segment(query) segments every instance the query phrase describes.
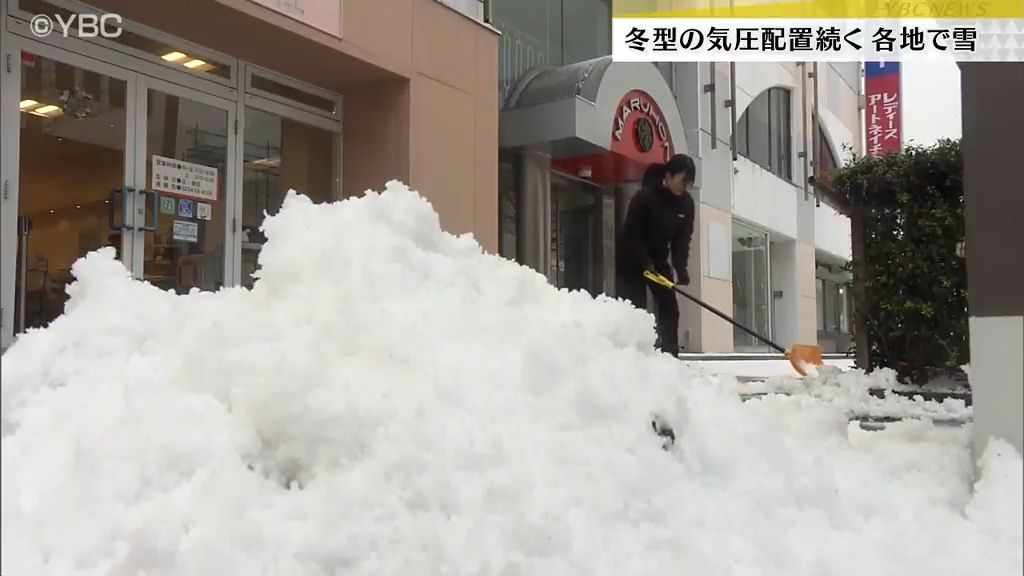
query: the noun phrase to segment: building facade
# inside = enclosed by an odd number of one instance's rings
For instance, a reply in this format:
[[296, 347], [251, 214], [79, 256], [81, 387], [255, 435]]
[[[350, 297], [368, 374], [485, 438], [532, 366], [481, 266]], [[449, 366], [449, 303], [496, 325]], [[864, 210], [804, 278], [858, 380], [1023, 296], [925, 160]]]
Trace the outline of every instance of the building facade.
[[[712, 64], [708, 63], [638, 64], [611, 62], [611, 0], [494, 0], [492, 24], [502, 32], [499, 62], [500, 130], [499, 191], [500, 253], [543, 272], [558, 287], [615, 295], [614, 235], [645, 166], [677, 152], [693, 155], [699, 172], [693, 193], [699, 207], [690, 257], [691, 293], [783, 344], [819, 342], [826, 352], [845, 352], [852, 343], [852, 300], [849, 296], [850, 222], [816, 196], [808, 177], [823, 176], [861, 150], [861, 73], [859, 64]], [[686, 352], [763, 352], [761, 344], [709, 313], [683, 301], [679, 342]]]
[[[448, 232], [472, 232], [487, 251], [497, 251], [498, 32], [483, 22], [483, 3], [478, 0], [175, 0], [155, 2], [132, 0], [1, 0], [0, 178], [3, 182], [0, 275], [0, 330], [3, 349], [22, 331], [47, 324], [63, 312], [72, 262], [87, 252], [110, 245], [136, 277], [178, 292], [250, 284], [263, 238], [259, 228], [263, 213], [277, 211], [289, 187], [320, 201], [339, 199], [399, 178], [421, 191], [435, 206]], [[103, 17], [103, 33], [75, 24]], [[42, 16], [58, 26], [47, 34], [33, 22]]]
[[963, 136], [962, 143], [965, 210], [970, 352], [969, 378], [973, 399], [975, 455], [980, 458], [992, 438], [1001, 438], [1024, 452], [1024, 289], [1024, 263], [1019, 256], [1005, 261], [997, 254], [1019, 254], [1024, 243], [1011, 232], [1024, 218], [1024, 189], [1014, 172], [1005, 168], [1024, 158], [1024, 143], [1019, 136], [1024, 129], [1024, 63], [999, 62], [973, 63], [960, 63], [961, 79]]

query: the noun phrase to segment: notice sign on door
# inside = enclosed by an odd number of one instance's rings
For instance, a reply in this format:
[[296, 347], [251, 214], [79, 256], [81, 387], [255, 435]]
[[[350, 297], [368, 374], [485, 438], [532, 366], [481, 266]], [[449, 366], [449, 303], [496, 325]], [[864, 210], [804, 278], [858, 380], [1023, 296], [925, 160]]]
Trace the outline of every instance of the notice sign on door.
[[163, 194], [199, 200], [207, 202], [217, 202], [218, 169], [216, 168], [160, 156], [153, 155], [151, 171], [152, 175], [151, 188]]
[[173, 240], [189, 242], [194, 243], [198, 242], [198, 232], [199, 230], [198, 223], [178, 220], [173, 221], [172, 236]]

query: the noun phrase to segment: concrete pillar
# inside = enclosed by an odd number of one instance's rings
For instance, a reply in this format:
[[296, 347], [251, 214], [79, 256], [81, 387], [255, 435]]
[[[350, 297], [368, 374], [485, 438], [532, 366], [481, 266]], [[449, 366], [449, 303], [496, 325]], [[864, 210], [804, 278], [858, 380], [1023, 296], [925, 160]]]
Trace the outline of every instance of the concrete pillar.
[[796, 249], [796, 276], [799, 298], [796, 319], [796, 339], [791, 342], [783, 342], [779, 344], [785, 345], [793, 343], [810, 344], [817, 344], [817, 308], [816, 285], [816, 265], [815, 248], [813, 244], [797, 241], [795, 245]]
[[[732, 252], [731, 248], [732, 228], [732, 218], [729, 212], [703, 202], [699, 204], [698, 230], [691, 251], [691, 278], [698, 274], [699, 280], [694, 288], [695, 295], [728, 315], [733, 316]], [[683, 315], [683, 324], [691, 331], [692, 351], [708, 353], [730, 353], [734, 352], [733, 326], [708, 311], [700, 309], [691, 303]]]
[[771, 262], [771, 280], [773, 295], [773, 313], [775, 341], [784, 346], [798, 341], [800, 333], [799, 320], [800, 303], [802, 295], [799, 286], [797, 259], [797, 242], [792, 240], [773, 243], [770, 256]]
[[772, 312], [771, 334], [764, 334], [783, 346], [788, 346], [795, 343], [812, 344], [817, 343], [817, 305], [815, 281], [815, 253], [813, 245], [797, 240], [784, 239], [772, 241], [769, 255], [770, 261], [771, 289], [769, 304]]
[[519, 204], [517, 213], [518, 231], [516, 240], [518, 261], [546, 276], [550, 276], [552, 231], [551, 222], [551, 160], [549, 155], [541, 151], [525, 150], [520, 153], [517, 165], [518, 173], [517, 183]]
[[969, 378], [973, 395], [975, 450], [979, 457], [992, 437], [1002, 438], [1024, 451], [1024, 287], [1024, 264], [1020, 257], [1020, 239], [1014, 233], [1024, 218], [1024, 196], [1018, 176], [1013, 169], [1024, 156], [1024, 109], [1019, 105], [1024, 99], [1024, 63], [962, 63], [961, 68], [963, 135], [962, 142], [969, 308], [970, 356]]

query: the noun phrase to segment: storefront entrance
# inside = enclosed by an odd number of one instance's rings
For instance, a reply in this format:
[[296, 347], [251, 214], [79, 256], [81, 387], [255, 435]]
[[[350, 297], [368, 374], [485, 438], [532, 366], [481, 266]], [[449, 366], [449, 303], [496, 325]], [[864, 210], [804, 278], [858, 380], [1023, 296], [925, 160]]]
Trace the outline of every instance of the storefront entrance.
[[[769, 237], [767, 233], [735, 221], [732, 225], [732, 273], [733, 295], [733, 318], [762, 335], [772, 336], [771, 300]], [[738, 328], [734, 328], [734, 349], [739, 352], [759, 352], [767, 350], [763, 344]]]
[[21, 50], [19, 185], [15, 305], [17, 331], [46, 325], [63, 312], [66, 286], [72, 281], [71, 267], [82, 255], [103, 247], [112, 247], [132, 273], [160, 288], [183, 293], [193, 288], [216, 290], [229, 281], [225, 238], [229, 238], [226, 190], [232, 190], [234, 174], [228, 159], [233, 156], [234, 139], [227, 137], [236, 117], [233, 102], [45, 47]]
[[[225, 286], [251, 285], [263, 236], [258, 229], [264, 214], [277, 212], [288, 188], [295, 188], [319, 202], [340, 198], [340, 98], [305, 86], [297, 87], [273, 73], [218, 55], [222, 81], [213, 82], [173, 70], [76, 39], [48, 39], [45, 43], [16, 32], [22, 21], [7, 17], [3, 39], [4, 77], [0, 110], [3, 154], [2, 287], [3, 348], [20, 332], [48, 324], [63, 313], [74, 262], [90, 252], [109, 246], [132, 274], [162, 289], [184, 294], [192, 289], [215, 290]], [[157, 56], [166, 64], [189, 59], [200, 74], [205, 64], [186, 43], [164, 40], [163, 46], [183, 47]]]
[[603, 250], [604, 244], [602, 220], [602, 201], [603, 189], [595, 184], [553, 172], [551, 176], [552, 252], [551, 258], [552, 270], [550, 277], [555, 286], [572, 290], [583, 290], [595, 296], [605, 291], [602, 280]]

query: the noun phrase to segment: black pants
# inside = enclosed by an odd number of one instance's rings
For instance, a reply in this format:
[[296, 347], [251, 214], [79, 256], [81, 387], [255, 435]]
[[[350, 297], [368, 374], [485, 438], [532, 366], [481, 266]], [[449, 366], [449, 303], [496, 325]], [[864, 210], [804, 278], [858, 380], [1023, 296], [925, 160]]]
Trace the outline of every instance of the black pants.
[[[635, 274], [623, 274], [619, 276], [619, 296], [625, 299], [641, 310], [647, 310], [648, 287], [653, 295], [655, 303], [655, 314], [658, 337], [658, 345], [661, 350], [674, 356], [678, 356], [679, 348], [678, 341], [679, 311], [677, 298], [673, 290], [653, 283], [644, 278], [642, 272]], [[667, 274], [663, 270], [662, 274], [671, 278], [671, 274]]]

